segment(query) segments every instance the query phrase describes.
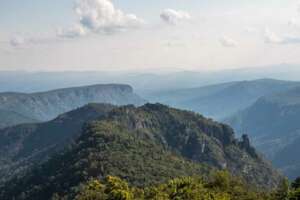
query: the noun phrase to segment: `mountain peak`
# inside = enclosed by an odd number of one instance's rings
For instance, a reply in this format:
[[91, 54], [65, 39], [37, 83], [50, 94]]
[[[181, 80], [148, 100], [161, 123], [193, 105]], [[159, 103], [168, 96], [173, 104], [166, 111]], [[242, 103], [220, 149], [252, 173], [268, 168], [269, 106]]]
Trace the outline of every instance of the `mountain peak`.
[[[147, 185], [161, 182], [173, 177], [206, 174], [213, 169], [225, 169], [236, 175], [241, 176], [250, 183], [269, 188], [277, 185], [281, 178], [277, 171], [272, 168], [270, 164], [259, 157], [251, 146], [248, 137], [244, 136], [241, 142], [234, 138], [234, 132], [229, 126], [215, 122], [198, 114], [173, 108], [160, 104], [148, 104], [138, 107], [131, 105], [116, 107], [104, 104], [89, 104], [89, 105], [66, 114], [51, 122], [42, 124], [32, 130], [38, 130], [25, 135], [25, 139], [19, 141], [15, 144], [22, 144], [23, 150], [11, 154], [9, 150], [5, 155], [14, 155], [6, 160], [27, 156], [31, 159], [35, 158], [34, 162], [40, 162], [45, 161], [40, 159], [50, 155], [51, 151], [45, 151], [37, 157], [33, 156], [37, 149], [43, 150], [46, 146], [51, 148], [58, 140], [67, 142], [69, 138], [78, 137], [70, 148], [58, 156], [51, 159], [31, 173], [7, 183], [6, 193], [12, 192], [14, 196], [18, 194], [14, 188], [16, 186], [22, 188], [21, 193], [25, 191], [29, 199], [35, 196], [49, 198], [47, 191], [50, 191], [48, 187], [63, 192], [93, 177], [102, 178], [108, 175], [118, 176], [127, 180], [134, 185]], [[50, 184], [44, 185], [40, 191], [30, 191], [36, 186], [44, 183], [32, 180], [41, 180]], [[13, 129], [6, 136], [16, 136], [19, 130]], [[103, 110], [97, 115], [91, 118], [91, 113], [96, 110]], [[3, 147], [0, 151], [4, 151], [11, 148]], [[7, 137], [2, 137], [0, 141], [4, 141]], [[47, 138], [47, 140], [40, 141], [40, 138]], [[25, 133], [20, 129], [19, 134]], [[7, 169], [17, 171], [11, 167]], [[64, 186], [56, 188], [59, 184]], [[3, 177], [8, 173], [3, 172]], [[82, 126], [81, 135], [79, 133]], [[67, 138], [65, 134], [70, 134]]]

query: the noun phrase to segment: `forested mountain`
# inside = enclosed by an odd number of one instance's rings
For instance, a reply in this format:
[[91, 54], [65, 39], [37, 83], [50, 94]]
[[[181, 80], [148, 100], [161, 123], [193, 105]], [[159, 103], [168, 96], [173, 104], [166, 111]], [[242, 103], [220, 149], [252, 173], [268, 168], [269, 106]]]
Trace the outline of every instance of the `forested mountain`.
[[285, 91], [294, 87], [300, 86], [300, 82], [294, 82], [266, 79], [259, 79], [261, 80], [248, 81], [232, 82], [196, 88], [168, 91], [164, 91], [152, 94], [147, 96], [148, 100], [155, 102], [161, 102], [175, 107], [192, 110], [204, 114], [204, 115], [215, 119], [222, 120], [234, 114], [238, 111], [244, 109], [254, 103], [258, 98], [275, 93]]
[[125, 105], [129, 104], [140, 105], [146, 102], [140, 98], [140, 97], [133, 93], [133, 89], [128, 85], [117, 85], [112, 84], [108, 85], [97, 85], [73, 88], [60, 89], [46, 92], [34, 93], [29, 94], [8, 92], [4, 93], [0, 93], [0, 128], [25, 123], [29, 123], [39, 121], [47, 121], [55, 118], [60, 114], [67, 112], [85, 105], [89, 103], [108, 103], [116, 105]]
[[51, 121], [43, 123], [19, 125], [0, 130], [0, 183], [5, 181], [16, 175], [23, 173], [28, 168], [36, 163], [42, 162], [48, 159], [50, 155], [61, 150], [80, 134], [82, 126], [90, 121], [94, 120], [106, 114], [114, 108], [114, 106], [107, 104], [91, 104], [58, 116], [57, 118]]
[[299, 121], [300, 109], [300, 87], [298, 87], [287, 91], [267, 96], [261, 98], [251, 106], [235, 115], [227, 120], [227, 123], [233, 126], [238, 133], [247, 133], [252, 137], [257, 148], [266, 154], [268, 158], [272, 159], [275, 165], [283, 170], [290, 178], [294, 178], [298, 175], [300, 168], [300, 161], [298, 156], [300, 141], [300, 125]]
[[1, 193], [0, 199], [6, 200], [15, 197], [19, 199], [50, 199], [53, 195], [58, 196], [72, 194], [81, 184], [93, 178], [102, 179], [109, 175], [117, 176], [126, 180], [133, 186], [145, 186], [160, 183], [172, 178], [183, 176], [202, 175], [206, 174], [213, 169], [225, 169], [236, 175], [243, 177], [249, 183], [268, 188], [276, 186], [282, 177], [250, 146], [249, 140], [246, 134], [240, 141], [235, 139], [233, 129], [223, 124], [217, 123], [198, 114], [186, 111], [182, 111], [158, 104], [147, 104], [141, 107], [126, 106], [115, 108], [106, 114], [101, 116], [96, 120], [84, 125], [81, 135], [70, 148], [52, 158], [44, 164], [37, 166], [31, 171], [8, 182], [0, 189]]

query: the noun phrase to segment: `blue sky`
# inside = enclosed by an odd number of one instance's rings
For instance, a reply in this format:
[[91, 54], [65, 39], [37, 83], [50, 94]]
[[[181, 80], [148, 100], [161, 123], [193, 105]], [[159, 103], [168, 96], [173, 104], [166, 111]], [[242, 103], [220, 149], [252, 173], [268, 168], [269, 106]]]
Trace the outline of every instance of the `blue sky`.
[[14, 0], [1, 0], [0, 4], [0, 8], [1, 18], [0, 16], [1, 31], [23, 31], [29, 28], [35, 30], [41, 30], [48, 29], [50, 25], [55, 26], [58, 24], [63, 25], [71, 22], [72, 17], [73, 13], [72, 8], [73, 2], [69, 0], [42, 0], [44, 1], [36, 0], [28, 0], [24, 1]]
[[16, 0], [0, 0], [0, 70], [94, 70], [117, 69], [127, 70], [144, 69], [161, 69], [204, 70], [269, 65], [283, 63], [300, 63], [298, 52], [300, 52], [300, 2], [296, 0], [225, 0], [153, 0], [149, 1], [131, 0], [30, 0], [23, 1]]

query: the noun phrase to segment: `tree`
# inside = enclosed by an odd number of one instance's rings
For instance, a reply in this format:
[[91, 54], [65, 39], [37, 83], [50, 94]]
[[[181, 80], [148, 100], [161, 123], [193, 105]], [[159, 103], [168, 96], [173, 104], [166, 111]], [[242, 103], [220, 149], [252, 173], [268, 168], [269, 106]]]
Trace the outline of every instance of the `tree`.
[[277, 189], [274, 193], [273, 196], [274, 196], [274, 200], [288, 200], [289, 194], [289, 183], [287, 179], [283, 179], [279, 185]]
[[300, 177], [299, 177], [294, 181], [292, 182], [291, 187], [294, 189], [296, 189], [300, 188]]
[[294, 190], [291, 192], [290, 192], [288, 200], [300, 200], [300, 188], [299, 188], [295, 190]]
[[105, 192], [108, 196], [107, 200], [131, 200], [133, 199], [133, 195], [129, 188], [128, 183], [124, 181], [119, 178], [111, 176], [108, 176], [106, 179], [106, 187]]
[[103, 185], [97, 180], [90, 180], [81, 190], [79, 194], [75, 197], [75, 200], [105, 200], [106, 198], [106, 194], [105, 196], [103, 189], [104, 191], [104, 185]]
[[227, 191], [230, 187], [231, 176], [229, 172], [227, 171], [216, 171], [212, 176], [212, 180], [209, 184], [209, 186], [213, 188], [217, 188], [224, 191]]

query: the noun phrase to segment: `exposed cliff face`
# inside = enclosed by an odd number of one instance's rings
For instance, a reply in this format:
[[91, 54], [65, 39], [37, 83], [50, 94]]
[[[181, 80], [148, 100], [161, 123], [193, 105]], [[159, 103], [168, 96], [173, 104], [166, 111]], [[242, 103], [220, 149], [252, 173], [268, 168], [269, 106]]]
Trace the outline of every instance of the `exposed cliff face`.
[[82, 87], [62, 89], [47, 92], [27, 94], [19, 93], [0, 93], [0, 110], [8, 112], [12, 112], [21, 116], [23, 116], [23, 120], [12, 120], [11, 123], [1, 123], [3, 121], [7, 121], [4, 115], [1, 115], [0, 128], [4, 126], [36, 121], [47, 121], [53, 119], [58, 116], [58, 115], [83, 106], [89, 103], [108, 103], [116, 105], [125, 105], [129, 104], [140, 105], [146, 102], [143, 100], [134, 93], [132, 88], [128, 85], [117, 85], [111, 84], [109, 85], [98, 85]]

